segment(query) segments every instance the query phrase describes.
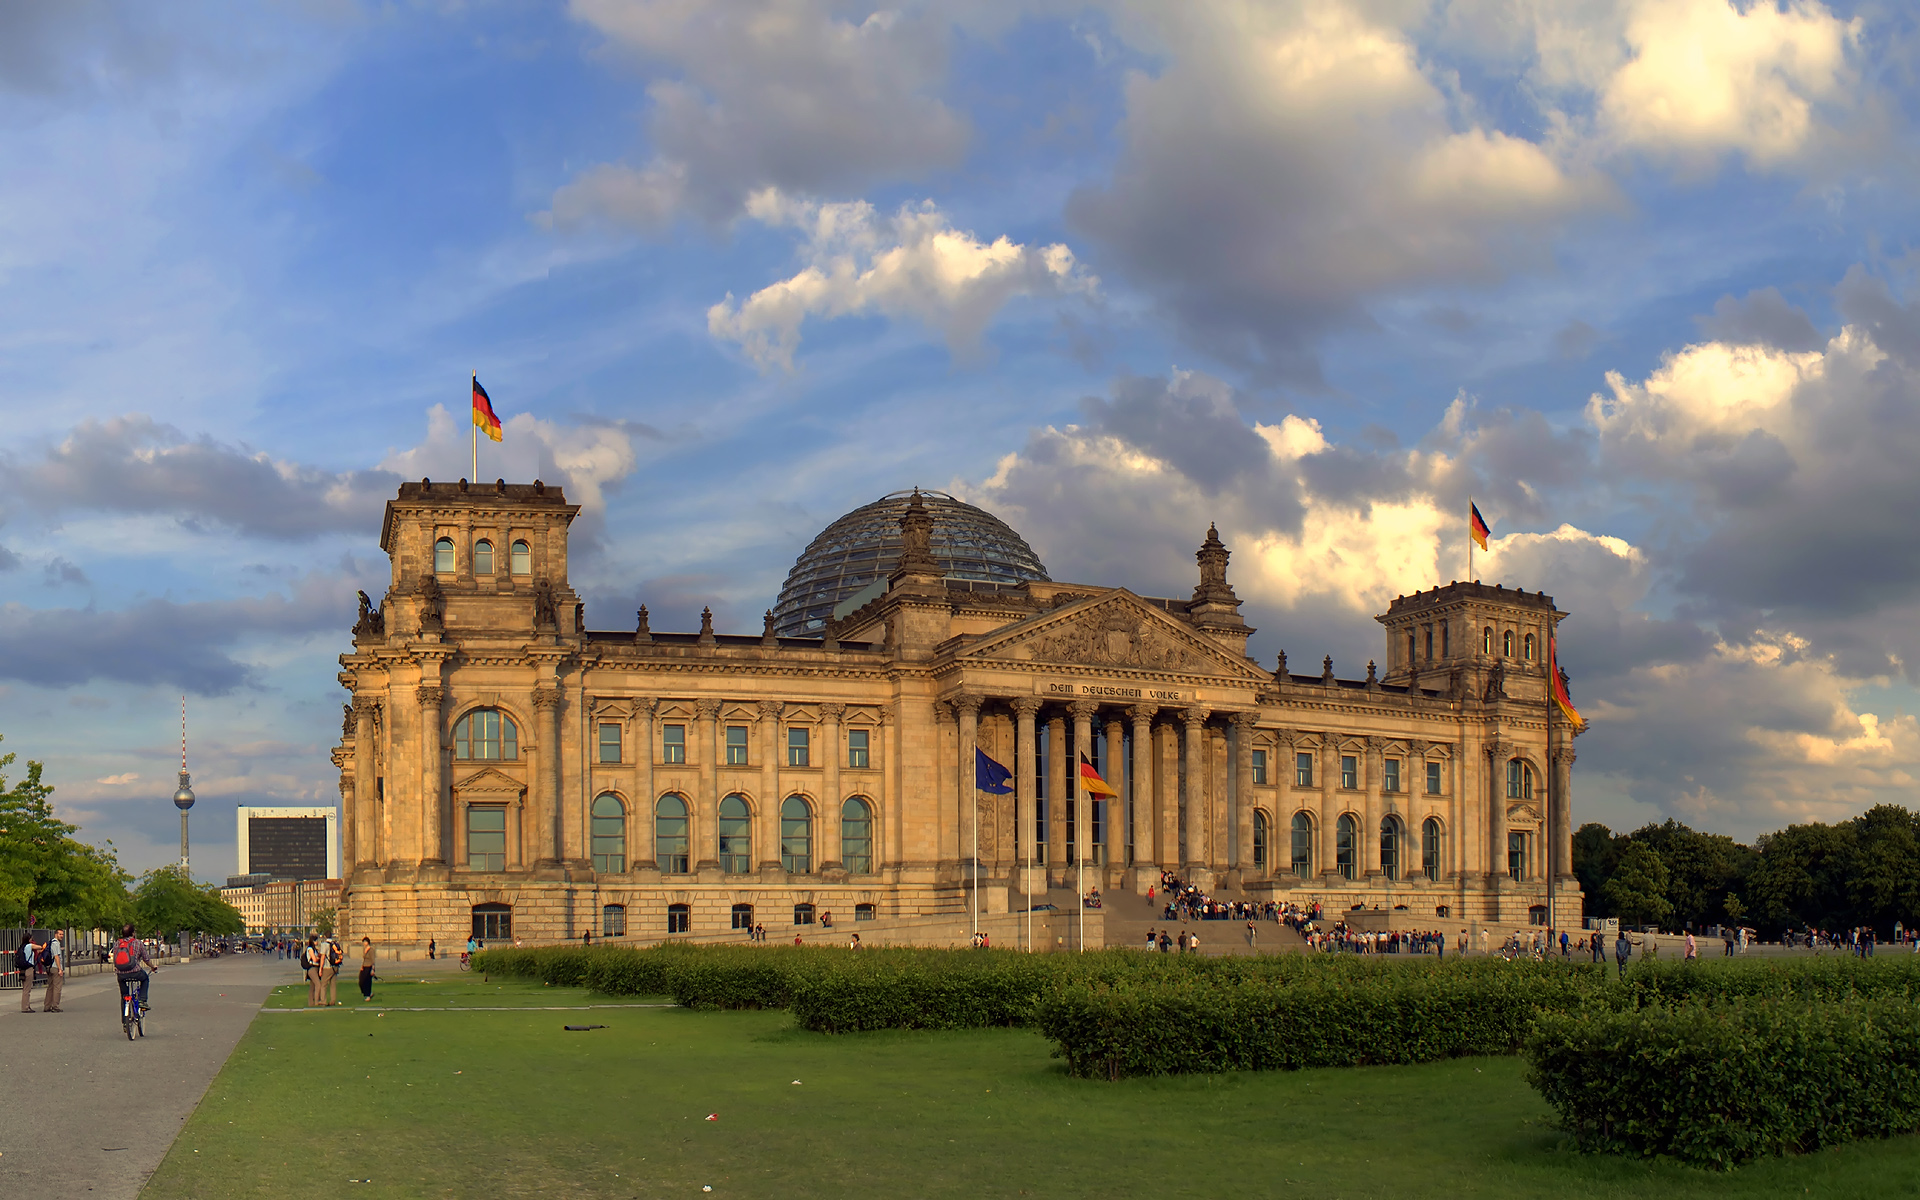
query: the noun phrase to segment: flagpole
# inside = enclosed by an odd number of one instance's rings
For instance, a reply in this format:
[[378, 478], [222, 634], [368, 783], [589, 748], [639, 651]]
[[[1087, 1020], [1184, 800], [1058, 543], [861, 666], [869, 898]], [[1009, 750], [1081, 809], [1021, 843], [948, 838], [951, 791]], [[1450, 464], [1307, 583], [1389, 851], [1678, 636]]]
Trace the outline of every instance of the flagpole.
[[1085, 951], [1084, 921], [1086, 908], [1084, 886], [1084, 870], [1085, 860], [1081, 848], [1082, 838], [1090, 833], [1086, 825], [1087, 812], [1084, 806], [1085, 791], [1084, 778], [1075, 764], [1075, 777], [1078, 782], [1075, 792], [1075, 826], [1074, 851], [1076, 862], [1076, 888], [1078, 908], [1078, 950]]
[[1466, 582], [1473, 582], [1473, 570], [1472, 566], [1475, 537], [1472, 527], [1471, 515], [1474, 510], [1473, 501], [1470, 493], [1469, 498], [1470, 507], [1469, 536], [1467, 548], [1467, 555], [1468, 561]]
[[[473, 467], [472, 481], [476, 486], [479, 481], [477, 466], [477, 442], [478, 424], [471, 421], [472, 394], [470, 389], [469, 403], [470, 411], [470, 425], [472, 425]], [[470, 385], [477, 385], [477, 370], [470, 376]]]
[[[972, 811], [972, 838], [973, 882], [971, 903], [973, 932], [976, 936], [979, 932], [978, 920], [979, 916], [979, 820], [980, 791], [978, 785], [978, 761], [976, 757], [976, 785]], [[976, 756], [979, 752], [976, 746]]]
[[1557, 705], [1555, 693], [1557, 665], [1557, 655], [1550, 624], [1546, 702], [1546, 751], [1544, 764], [1546, 772], [1546, 802], [1543, 822], [1546, 846], [1545, 862], [1546, 904], [1546, 919], [1550, 939], [1555, 928], [1554, 863], [1555, 841], [1554, 808], [1556, 797], [1554, 784], [1553, 751], [1554, 710]]

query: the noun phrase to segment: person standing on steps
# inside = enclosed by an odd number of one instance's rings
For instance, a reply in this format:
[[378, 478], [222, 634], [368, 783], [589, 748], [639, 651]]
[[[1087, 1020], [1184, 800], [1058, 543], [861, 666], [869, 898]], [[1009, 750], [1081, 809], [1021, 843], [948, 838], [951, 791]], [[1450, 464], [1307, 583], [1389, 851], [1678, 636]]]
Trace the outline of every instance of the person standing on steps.
[[363, 935], [363, 956], [358, 978], [359, 987], [363, 997], [363, 1003], [371, 1000], [374, 975], [375, 952], [369, 937]]

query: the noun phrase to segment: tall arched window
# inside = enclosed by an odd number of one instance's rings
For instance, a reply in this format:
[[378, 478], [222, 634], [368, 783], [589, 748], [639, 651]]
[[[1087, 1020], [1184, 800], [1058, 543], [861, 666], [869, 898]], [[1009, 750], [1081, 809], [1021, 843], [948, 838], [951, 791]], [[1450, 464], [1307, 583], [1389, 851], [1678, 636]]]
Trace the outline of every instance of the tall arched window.
[[454, 544], [450, 538], [441, 538], [436, 541], [434, 548], [434, 573], [439, 574], [453, 573], [456, 569]]
[[490, 575], [494, 572], [493, 559], [493, 545], [490, 540], [482, 539], [474, 545], [472, 560], [474, 572], [478, 575]]
[[1313, 825], [1311, 815], [1304, 811], [1295, 814], [1291, 822], [1290, 868], [1296, 877], [1307, 878], [1313, 874]]
[[751, 813], [747, 802], [739, 794], [730, 794], [721, 801], [718, 813], [718, 861], [723, 874], [745, 874], [751, 871]]
[[1534, 660], [1535, 654], [1535, 635], [1531, 633], [1527, 633], [1524, 639], [1524, 659], [1530, 662]]
[[476, 709], [461, 717], [455, 724], [455, 758], [465, 760], [494, 760], [509, 761], [517, 759], [517, 727], [510, 717], [494, 709]]
[[1530, 764], [1519, 758], [1509, 760], [1508, 768], [1507, 795], [1509, 799], [1521, 799], [1530, 800], [1534, 798], [1534, 773]]
[[812, 828], [810, 807], [804, 798], [798, 795], [791, 795], [782, 802], [780, 817], [780, 851], [783, 870], [793, 873], [809, 873], [811, 869]]
[[1491, 627], [1486, 627], [1483, 631], [1483, 653], [1491, 655], [1493, 651], [1493, 631]]
[[1514, 636], [1512, 630], [1503, 631], [1502, 638], [1502, 656], [1510, 658], [1513, 657], [1514, 645]]
[[1425, 626], [1424, 630], [1425, 656], [1430, 663], [1434, 657], [1434, 632], [1432, 626]]
[[1410, 666], [1416, 661], [1416, 635], [1414, 631], [1410, 629], [1407, 635], [1407, 658]]
[[863, 797], [855, 796], [847, 799], [843, 805], [841, 817], [841, 849], [843, 866], [850, 874], [867, 874], [873, 871], [873, 820], [871, 807]]
[[1339, 817], [1336, 829], [1336, 863], [1339, 873], [1348, 880], [1354, 880], [1357, 872], [1357, 858], [1358, 824], [1350, 814]]
[[594, 871], [601, 873], [618, 873], [625, 871], [625, 806], [618, 797], [604, 792], [593, 801], [591, 809], [591, 854]]
[[1405, 838], [1404, 825], [1397, 815], [1389, 814], [1383, 820], [1379, 831], [1381, 872], [1387, 879], [1398, 879], [1401, 874], [1401, 854]]
[[1422, 824], [1422, 871], [1430, 881], [1438, 881], [1440, 877], [1441, 861], [1441, 826], [1437, 818], [1429, 817]]
[[526, 540], [516, 540], [511, 543], [510, 558], [511, 573], [516, 576], [531, 575], [531, 559], [530, 548]]
[[689, 824], [687, 803], [681, 796], [670, 793], [660, 797], [656, 804], [655, 825], [655, 850], [659, 869], [666, 874], [684, 874], [689, 872]]
[[1256, 871], [1264, 872], [1268, 865], [1269, 828], [1267, 817], [1263, 811], [1256, 809], [1253, 814], [1253, 866]]

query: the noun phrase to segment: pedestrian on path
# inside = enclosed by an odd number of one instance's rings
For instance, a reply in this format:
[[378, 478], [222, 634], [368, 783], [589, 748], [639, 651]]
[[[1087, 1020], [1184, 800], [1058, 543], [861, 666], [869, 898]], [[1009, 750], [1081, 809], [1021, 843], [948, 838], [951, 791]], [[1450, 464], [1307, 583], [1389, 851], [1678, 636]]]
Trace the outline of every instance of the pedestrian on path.
[[324, 935], [321, 942], [321, 968], [322, 1002], [323, 1006], [337, 1006], [337, 976], [344, 960], [344, 950], [331, 935]]
[[309, 936], [300, 953], [300, 962], [309, 987], [308, 1007], [317, 1007], [321, 1005], [321, 992], [319, 954], [316, 937]]
[[36, 1011], [32, 1005], [32, 992], [35, 976], [35, 960], [37, 948], [28, 935], [24, 937], [15, 954], [15, 968], [21, 980], [21, 1013], [31, 1013]]
[[363, 936], [363, 957], [358, 978], [360, 990], [363, 996], [363, 1002], [371, 1000], [374, 975], [375, 952], [369, 937]]
[[428, 950], [430, 962], [436, 958], [437, 950], [437, 943], [434, 939], [430, 939]]
[[46, 989], [42, 1006], [46, 1012], [62, 1012], [61, 1001], [66, 966], [65, 949], [59, 936], [56, 932], [50, 936], [41, 953], [46, 969]]

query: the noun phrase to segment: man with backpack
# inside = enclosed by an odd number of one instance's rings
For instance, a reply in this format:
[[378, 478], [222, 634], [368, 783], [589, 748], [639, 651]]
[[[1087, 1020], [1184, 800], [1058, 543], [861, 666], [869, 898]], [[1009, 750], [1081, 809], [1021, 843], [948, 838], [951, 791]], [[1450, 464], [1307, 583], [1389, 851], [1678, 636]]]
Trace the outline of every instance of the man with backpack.
[[308, 1007], [316, 1007], [321, 1005], [321, 984], [320, 953], [316, 936], [309, 935], [300, 951], [299, 961], [309, 987]]
[[35, 973], [35, 964], [36, 948], [29, 934], [23, 936], [23, 940], [15, 952], [14, 967], [21, 980], [21, 1013], [32, 1013], [38, 1010], [33, 1008], [31, 999]]
[[337, 977], [344, 958], [343, 949], [331, 934], [322, 935], [319, 947], [321, 968], [321, 1002], [323, 1006], [337, 1006]]
[[[151, 959], [144, 943], [135, 936], [135, 927], [130, 923], [122, 926], [121, 935], [112, 949], [112, 961], [117, 978], [123, 987], [129, 981], [137, 982], [139, 1001], [143, 1011], [150, 1007], [148, 996], [150, 977], [149, 971], [157, 972], [157, 967]], [[142, 969], [143, 962], [147, 969]]]

